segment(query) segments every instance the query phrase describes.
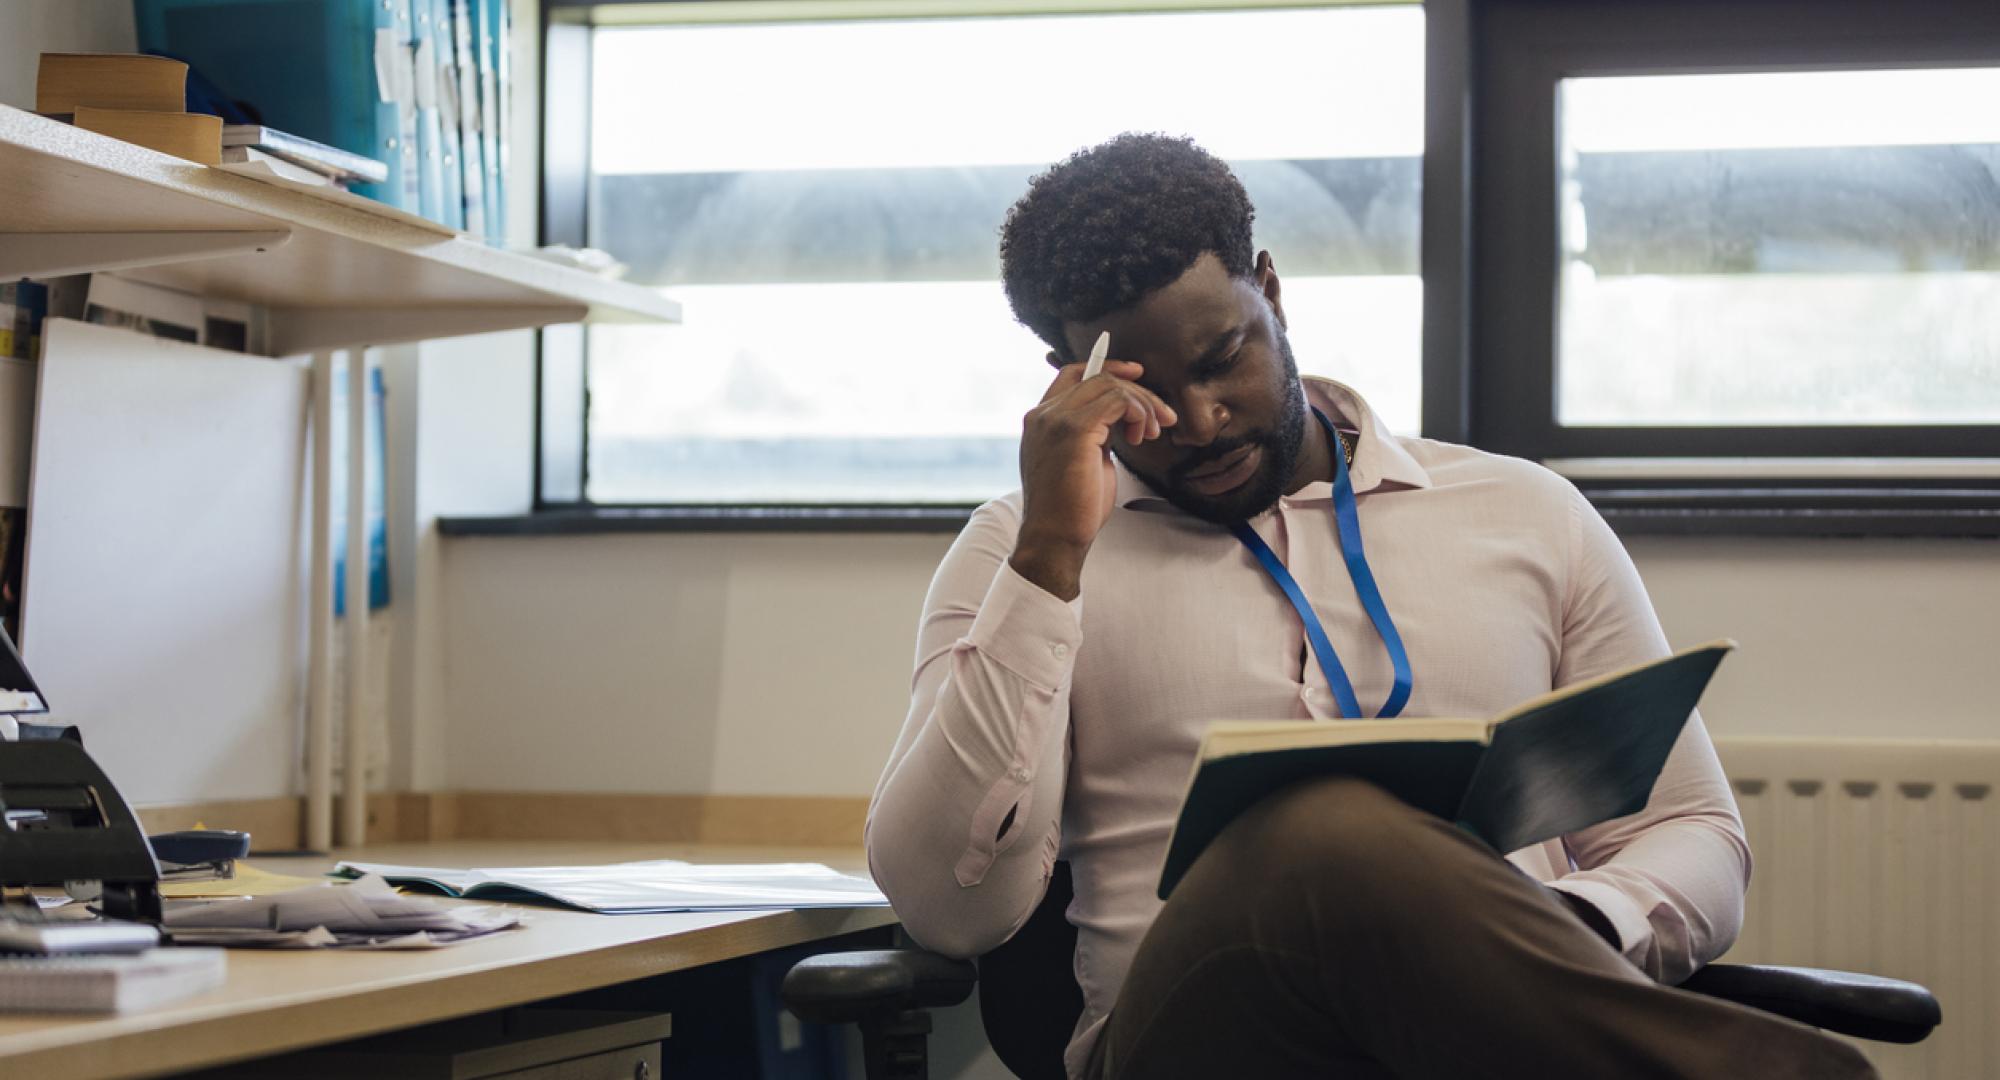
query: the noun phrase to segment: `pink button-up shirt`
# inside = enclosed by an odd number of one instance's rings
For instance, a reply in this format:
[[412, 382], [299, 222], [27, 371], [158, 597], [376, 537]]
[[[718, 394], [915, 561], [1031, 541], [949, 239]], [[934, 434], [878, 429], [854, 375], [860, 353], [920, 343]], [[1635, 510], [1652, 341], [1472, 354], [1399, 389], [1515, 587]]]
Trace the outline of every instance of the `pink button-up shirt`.
[[[1134, 952], [1162, 903], [1154, 895], [1167, 842], [1201, 734], [1213, 720], [1338, 719], [1338, 710], [1294, 610], [1235, 535], [1174, 508], [1120, 466], [1117, 505], [1084, 564], [1079, 599], [1065, 604], [1007, 566], [1022, 512], [1018, 491], [978, 509], [939, 567], [922, 610], [910, 711], [873, 798], [866, 836], [870, 868], [911, 935], [923, 945], [954, 956], [979, 955], [1006, 940], [1039, 903], [1056, 858], [1071, 861], [1076, 895], [1068, 916], [1079, 931], [1075, 970], [1087, 1004], [1066, 1059], [1075, 1073], [1113, 1005]], [[1487, 717], [1547, 690], [1667, 653], [1668, 647], [1635, 568], [1614, 535], [1574, 486], [1541, 466], [1452, 444], [1390, 435], [1356, 393], [1329, 380], [1306, 379], [1308, 399], [1360, 435], [1351, 467], [1367, 557], [1412, 660], [1415, 686], [1404, 716]], [[1644, 811], [1509, 855], [1520, 869], [1599, 908], [1616, 928], [1625, 957], [1657, 980], [1676, 982], [1725, 950], [1738, 932], [1751, 862], [1739, 815], [1699, 715], [1691, 718]], [[1339, 553], [1329, 482], [1313, 482], [1250, 522], [1291, 570], [1319, 616], [1369, 714], [1386, 699], [1394, 677], [1386, 651], [1359, 603]]]

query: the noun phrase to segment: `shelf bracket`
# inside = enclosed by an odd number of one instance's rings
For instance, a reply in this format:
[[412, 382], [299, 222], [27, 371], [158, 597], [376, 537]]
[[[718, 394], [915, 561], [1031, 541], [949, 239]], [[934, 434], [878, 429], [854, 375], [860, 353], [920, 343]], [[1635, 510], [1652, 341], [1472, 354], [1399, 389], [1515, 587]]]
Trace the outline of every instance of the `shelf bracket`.
[[0, 280], [43, 278], [102, 271], [126, 270], [224, 256], [263, 252], [286, 243], [292, 235], [289, 229], [271, 230], [68, 232], [0, 233]]
[[589, 309], [583, 304], [515, 305], [439, 305], [405, 308], [358, 307], [354, 308], [273, 308], [269, 318], [269, 343], [272, 356], [290, 356], [340, 348], [355, 348], [539, 327], [583, 320]]

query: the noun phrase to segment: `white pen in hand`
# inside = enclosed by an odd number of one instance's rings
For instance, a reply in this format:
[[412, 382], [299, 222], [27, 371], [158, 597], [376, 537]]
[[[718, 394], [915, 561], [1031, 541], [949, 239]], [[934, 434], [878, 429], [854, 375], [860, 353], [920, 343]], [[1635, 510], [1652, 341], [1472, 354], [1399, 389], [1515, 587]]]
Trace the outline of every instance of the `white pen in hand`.
[[1108, 354], [1109, 342], [1109, 332], [1104, 330], [1096, 340], [1090, 353], [1082, 377], [1086, 381], [1101, 373]]

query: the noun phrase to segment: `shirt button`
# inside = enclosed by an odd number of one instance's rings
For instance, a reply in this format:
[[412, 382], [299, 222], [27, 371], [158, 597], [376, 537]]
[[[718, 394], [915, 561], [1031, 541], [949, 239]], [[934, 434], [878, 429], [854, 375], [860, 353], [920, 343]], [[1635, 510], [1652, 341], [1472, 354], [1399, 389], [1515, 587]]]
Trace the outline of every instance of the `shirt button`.
[[1059, 660], [1065, 659], [1069, 654], [1069, 647], [1064, 643], [1059, 642], [1052, 644], [1051, 649], [1052, 655]]
[[1018, 767], [1011, 770], [1010, 774], [1013, 779], [1020, 782], [1028, 782], [1031, 778], [1031, 774], [1027, 769]]

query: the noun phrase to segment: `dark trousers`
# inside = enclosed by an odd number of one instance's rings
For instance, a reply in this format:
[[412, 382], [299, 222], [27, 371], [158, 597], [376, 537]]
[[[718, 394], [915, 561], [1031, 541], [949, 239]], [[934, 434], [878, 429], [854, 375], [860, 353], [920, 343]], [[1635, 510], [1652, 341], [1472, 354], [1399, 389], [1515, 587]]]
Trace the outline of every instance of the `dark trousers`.
[[1671, 1077], [1844, 1078], [1876, 1075], [1858, 1051], [1813, 1029], [1748, 1008], [1658, 985], [1621, 957], [1557, 898], [1469, 835], [1360, 781], [1336, 779], [1304, 784], [1269, 798], [1233, 823], [1190, 869], [1144, 938], [1085, 1074], [1094, 1080], [1188, 1077]]

